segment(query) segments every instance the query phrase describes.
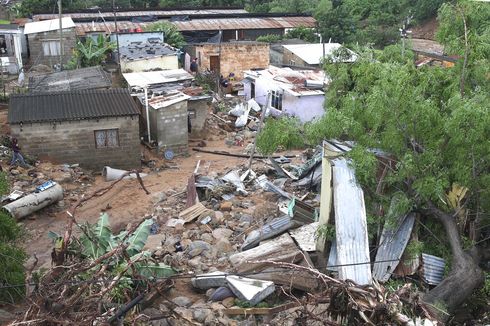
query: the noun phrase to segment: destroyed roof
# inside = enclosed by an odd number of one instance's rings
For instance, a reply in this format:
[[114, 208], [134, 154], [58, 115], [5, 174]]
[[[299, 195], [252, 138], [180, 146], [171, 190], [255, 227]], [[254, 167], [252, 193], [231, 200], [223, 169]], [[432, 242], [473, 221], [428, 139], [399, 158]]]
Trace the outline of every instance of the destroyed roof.
[[[140, 11], [142, 10], [116, 12], [115, 14], [117, 18], [127, 18], [147, 16], [165, 17], [186, 16], [213, 16], [228, 15], [245, 14], [249, 13], [245, 9], [235, 8], [217, 9], [208, 8], [204, 9], [193, 9], [171, 10], [156, 10]], [[111, 11], [109, 12], [64, 13], [62, 17], [70, 17], [75, 20], [88, 19], [109, 19], [114, 17], [114, 13]], [[56, 19], [59, 14], [38, 14], [33, 16], [33, 21], [40, 21], [50, 19]]]
[[121, 59], [131, 61], [136, 60], [140, 60], [157, 57], [166, 56], [173, 56], [177, 55], [178, 51], [177, 49], [165, 43], [159, 41], [157, 42], [135, 42], [131, 43], [127, 46], [121, 46], [120, 49]]
[[101, 66], [91, 67], [73, 70], [65, 70], [60, 72], [38, 75], [29, 77], [29, 83], [28, 88], [30, 93], [35, 93], [54, 92], [80, 90], [88, 89], [109, 88], [112, 84], [109, 74], [104, 71]]
[[[326, 57], [333, 55], [334, 51], [343, 46], [338, 43], [309, 43], [307, 44], [289, 44], [283, 45], [284, 48], [290, 51], [300, 58], [308, 64], [315, 65], [320, 64], [321, 59], [325, 56]], [[347, 49], [351, 57], [341, 60], [334, 59], [335, 62], [341, 61], [344, 62], [353, 62], [357, 60], [357, 55], [351, 50]]]
[[189, 80], [193, 79], [192, 75], [183, 69], [172, 69], [170, 70], [154, 71], [148, 72], [128, 73], [124, 73], [123, 76], [130, 87], [138, 87], [143, 88], [152, 85], [170, 83]]
[[[286, 16], [282, 17], [250, 17], [194, 19], [183, 21], [169, 21], [176, 26], [179, 31], [213, 31], [218, 30], [265, 29], [283, 29], [301, 27], [315, 27], [316, 21], [312, 16]], [[113, 23], [107, 22], [76, 22], [76, 32], [78, 36], [96, 32], [115, 33], [115, 27]], [[134, 30], [140, 28], [144, 29], [148, 25], [155, 22], [145, 22], [117, 21], [118, 31], [125, 30]]]
[[21, 123], [38, 122], [59, 121], [93, 119], [96, 118], [139, 115], [139, 110], [127, 89], [108, 89], [104, 90], [90, 90], [50, 93], [24, 94], [12, 94], [10, 98], [8, 117], [8, 123]]
[[[244, 72], [245, 78], [252, 79], [254, 80], [260, 78], [270, 79], [272, 88], [278, 88], [288, 92], [294, 96], [301, 96], [324, 95], [324, 91], [322, 89], [329, 81], [325, 76], [324, 72], [320, 70], [294, 70], [290, 68], [281, 68], [270, 65], [267, 69], [259, 70], [249, 70]], [[306, 81], [314, 82], [321, 86], [319, 87], [313, 88], [305, 86]]]
[[439, 55], [443, 55], [444, 53], [444, 49], [443, 45], [437, 42], [432, 40], [414, 38], [410, 40], [412, 48], [412, 50], [418, 52], [422, 52]]
[[[50, 31], [59, 30], [60, 26], [60, 22], [59, 19], [53, 19], [49, 20], [45, 20], [43, 21], [26, 23], [25, 25], [24, 34], [29, 35], [27, 34], [32, 34]], [[62, 20], [62, 29], [66, 29], [75, 27], [75, 23], [73, 21], [70, 17], [63, 17]]]
[[159, 109], [164, 108], [176, 103], [186, 100], [190, 98], [191, 97], [181, 92], [173, 92], [168, 94], [155, 97], [148, 100], [148, 105], [155, 109]]

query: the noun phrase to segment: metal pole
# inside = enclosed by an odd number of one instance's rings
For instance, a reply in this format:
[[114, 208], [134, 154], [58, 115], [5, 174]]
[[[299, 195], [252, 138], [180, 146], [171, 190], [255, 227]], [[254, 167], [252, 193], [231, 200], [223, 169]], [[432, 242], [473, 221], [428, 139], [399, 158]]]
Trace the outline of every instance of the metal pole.
[[114, 18], [115, 28], [116, 41], [117, 49], [117, 63], [120, 68], [120, 55], [119, 40], [118, 35], [117, 18], [115, 8], [115, 0], [112, 0], [112, 6]]
[[217, 76], [217, 89], [218, 97], [221, 97], [221, 87], [220, 83], [221, 71], [221, 50], [222, 32], [220, 25], [219, 27], [219, 38], [218, 55], [218, 59]]
[[266, 99], [266, 104], [263, 110], [259, 123], [256, 135], [255, 136], [249, 160], [248, 166], [248, 170], [250, 170], [252, 165], [253, 157], [255, 153], [257, 137], [258, 137], [261, 131], [263, 122], [265, 118], [267, 112], [269, 108], [270, 99], [271, 93], [272, 92], [268, 91]]
[[150, 145], [151, 147], [151, 141], [150, 124], [149, 112], [148, 95], [148, 86], [145, 86], [144, 90], [145, 92], [145, 102], [146, 114], [147, 126], [148, 138], [148, 142]]
[[62, 17], [62, 0], [58, 0], [59, 14], [59, 24], [60, 44], [60, 53], [59, 57], [60, 63], [60, 71], [63, 70], [63, 49], [64, 51], [63, 42], [63, 36]]

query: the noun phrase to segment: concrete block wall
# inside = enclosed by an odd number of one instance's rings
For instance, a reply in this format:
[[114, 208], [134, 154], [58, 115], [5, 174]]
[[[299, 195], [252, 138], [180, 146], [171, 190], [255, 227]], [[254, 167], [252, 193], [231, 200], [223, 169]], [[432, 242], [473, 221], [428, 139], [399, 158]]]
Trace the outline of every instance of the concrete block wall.
[[[291, 65], [299, 67], [312, 67], [310, 68], [318, 67], [318, 65], [310, 65], [308, 64], [294, 53], [287, 49], [284, 49], [283, 56], [283, 62], [281, 62], [285, 65]], [[295, 63], [291, 63], [292, 60]]]
[[211, 99], [200, 99], [198, 100], [189, 100], [187, 106], [188, 104], [188, 109], [191, 119], [191, 137], [202, 137], [204, 129], [206, 120], [208, 116], [209, 106]]
[[[48, 159], [58, 163], [74, 164], [79, 163], [82, 167], [95, 170], [100, 170], [106, 165], [115, 168], [125, 169], [140, 168], [139, 116], [135, 115], [131, 117], [102, 118], [97, 120], [90, 120], [70, 121], [51, 123], [26, 123], [21, 126], [17, 124], [11, 124], [12, 135], [18, 139], [23, 153], [37, 156], [42, 159]], [[118, 129], [119, 139], [119, 146], [111, 148], [96, 148], [94, 131], [105, 129]]]
[[[30, 60], [33, 65], [43, 64], [51, 67], [56, 64], [59, 64], [59, 56], [45, 56], [43, 50], [43, 45], [42, 47], [43, 40], [48, 40], [57, 41], [60, 37], [58, 29], [57, 31], [52, 31], [33, 34], [28, 35], [28, 42], [30, 54]], [[66, 64], [72, 57], [76, 43], [76, 37], [75, 28], [69, 29], [63, 29], [63, 64]]]
[[187, 101], [182, 101], [169, 106], [161, 108], [157, 110], [150, 108], [150, 115], [151, 125], [155, 126], [154, 131], [151, 131], [152, 135], [155, 135], [158, 145], [158, 149], [161, 153], [166, 149], [171, 149], [176, 153], [188, 152], [188, 129], [187, 118], [188, 114]]
[[[232, 72], [235, 74], [237, 80], [241, 80], [243, 77], [243, 71], [255, 68], [267, 68], [270, 62], [269, 45], [268, 43], [255, 42], [230, 42], [230, 43], [221, 43], [220, 70], [221, 74], [226, 77]], [[210, 69], [210, 56], [217, 56], [220, 52], [218, 44], [203, 44], [201, 45], [196, 45], [196, 57], [200, 59], [200, 70]]]

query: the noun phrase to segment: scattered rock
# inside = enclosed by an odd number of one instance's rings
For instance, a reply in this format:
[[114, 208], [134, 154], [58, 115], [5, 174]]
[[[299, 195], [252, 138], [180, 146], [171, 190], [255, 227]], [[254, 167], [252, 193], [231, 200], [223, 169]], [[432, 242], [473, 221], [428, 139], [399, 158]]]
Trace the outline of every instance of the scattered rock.
[[229, 229], [223, 228], [219, 228], [214, 230], [213, 230], [212, 234], [214, 238], [218, 240], [223, 239], [228, 239], [233, 233], [233, 231]]
[[188, 255], [191, 259], [192, 258], [199, 255], [205, 251], [210, 251], [211, 249], [211, 245], [201, 240], [196, 240], [191, 243], [188, 248]]
[[192, 305], [192, 301], [188, 298], [184, 296], [180, 296], [171, 300], [172, 302], [178, 306], [182, 307], [186, 307], [186, 308], [191, 306]]
[[155, 205], [162, 202], [166, 200], [167, 198], [166, 194], [163, 192], [157, 192], [152, 195], [152, 201], [154, 205]]
[[214, 316], [211, 310], [209, 309], [194, 309], [193, 312], [193, 319], [197, 321], [197, 322], [204, 323], [204, 322], [209, 316], [214, 317]]
[[214, 217], [215, 221], [217, 224], [221, 224], [224, 220], [224, 214], [220, 211], [215, 211], [215, 215]]
[[203, 233], [201, 236], [201, 240], [206, 241], [204, 242], [210, 243], [210, 244], [214, 242], [214, 240], [213, 236], [209, 233]]
[[217, 253], [228, 253], [233, 251], [234, 249], [232, 245], [230, 243], [228, 239], [224, 238], [223, 238], [219, 240], [218, 241], [215, 246], [215, 251], [216, 249]]
[[223, 211], [230, 211], [232, 210], [232, 206], [233, 206], [232, 202], [228, 201], [225, 201], [220, 204], [220, 210]]
[[223, 307], [224, 305], [227, 309], [228, 308], [232, 307], [235, 303], [235, 298], [233, 297], [229, 297], [223, 300], [222, 301]]
[[64, 183], [69, 183], [73, 181], [73, 178], [70, 172], [64, 172], [54, 178], [53, 181], [54, 181], [61, 184]]
[[215, 292], [217, 290], [215, 289], [211, 288], [206, 291], [206, 296], [207, 298], [211, 298]]

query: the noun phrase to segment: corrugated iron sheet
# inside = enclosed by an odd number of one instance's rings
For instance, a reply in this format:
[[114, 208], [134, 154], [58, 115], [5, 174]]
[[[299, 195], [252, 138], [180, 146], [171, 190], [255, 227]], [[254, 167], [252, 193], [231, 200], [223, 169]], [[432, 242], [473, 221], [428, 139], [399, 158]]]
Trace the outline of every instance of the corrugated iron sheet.
[[107, 117], [138, 115], [140, 114], [139, 110], [127, 89], [105, 89], [103, 90], [91, 90], [49, 93], [23, 94], [12, 94], [10, 100], [8, 118], [9, 123], [17, 123], [78, 120]]
[[[170, 23], [175, 25], [179, 31], [207, 31], [228, 30], [257, 29], [280, 29], [300, 27], [315, 27], [316, 21], [313, 17], [303, 16], [298, 17], [259, 17], [255, 18], [251, 17], [241, 18], [222, 18], [196, 19], [185, 21], [174, 21]], [[92, 22], [88, 23], [76, 22], [76, 29], [77, 35], [84, 35], [95, 32], [114, 33], [116, 25], [112, 22]], [[128, 21], [117, 21], [118, 31], [127, 30], [133, 30], [139, 28], [143, 28], [151, 23], [136, 23]]]
[[385, 224], [380, 240], [380, 245], [377, 252], [373, 269], [373, 277], [382, 282], [388, 281], [388, 280], [398, 264], [407, 245], [412, 232], [415, 220], [415, 213], [411, 213], [401, 218], [397, 225], [391, 225]]
[[336, 239], [337, 255], [337, 265], [344, 265], [339, 267], [339, 278], [344, 280], [348, 279], [352, 280], [361, 285], [371, 284], [371, 273], [366, 215], [363, 192], [356, 181], [353, 169], [349, 166], [347, 161], [343, 158], [338, 158], [332, 161], [333, 167], [333, 192], [335, 216]]
[[442, 280], [444, 275], [445, 265], [445, 260], [439, 257], [423, 253], [422, 254], [422, 277], [424, 281], [431, 285], [435, 285], [439, 284]]
[[[214, 16], [236, 14], [247, 14], [248, 12], [243, 9], [197, 9], [195, 10], [164, 10], [142, 11], [126, 11], [116, 12], [116, 17], [131, 17], [154, 16], [164, 17], [185, 16], [203, 16], [201, 15]], [[101, 17], [106, 18], [114, 18], [114, 12], [94, 12], [92, 13], [67, 13], [63, 14], [63, 17], [70, 17], [73, 19], [100, 19]], [[52, 19], [58, 19], [58, 14], [38, 14], [33, 16], [33, 21], [38, 21]]]

